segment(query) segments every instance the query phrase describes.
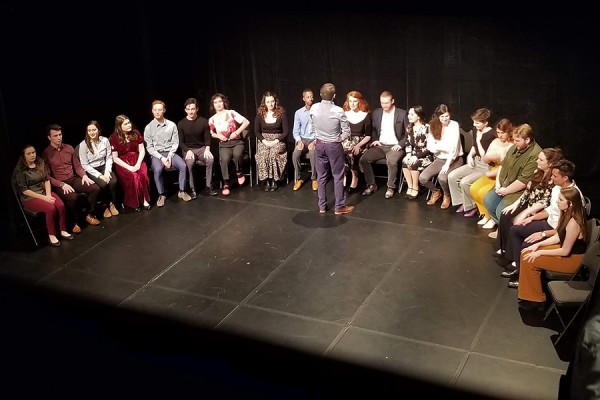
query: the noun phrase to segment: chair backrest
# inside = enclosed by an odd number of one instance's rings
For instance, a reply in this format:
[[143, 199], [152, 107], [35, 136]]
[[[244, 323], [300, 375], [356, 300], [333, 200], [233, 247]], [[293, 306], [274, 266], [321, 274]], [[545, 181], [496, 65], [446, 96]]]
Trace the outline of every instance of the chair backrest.
[[585, 196], [584, 195], [583, 201], [584, 199], [584, 207], [586, 212], [586, 216], [588, 216], [588, 218], [591, 214], [591, 201], [589, 197]]
[[596, 241], [588, 247], [588, 249], [585, 254], [582, 263], [587, 269], [589, 273], [588, 276], [588, 282], [592, 287], [596, 281], [600, 267], [600, 242]]
[[80, 160], [80, 156], [79, 154], [80, 148], [80, 144], [82, 143], [79, 143], [74, 149], [75, 153], [75, 157], [79, 160]]
[[460, 138], [463, 151], [463, 158], [465, 162], [468, 154], [470, 151], [473, 145], [473, 139], [472, 130], [466, 131], [461, 127], [459, 128], [460, 134]]
[[600, 240], [600, 220], [596, 218], [589, 218], [587, 221], [587, 225], [588, 235], [589, 239], [588, 248], [592, 245]]

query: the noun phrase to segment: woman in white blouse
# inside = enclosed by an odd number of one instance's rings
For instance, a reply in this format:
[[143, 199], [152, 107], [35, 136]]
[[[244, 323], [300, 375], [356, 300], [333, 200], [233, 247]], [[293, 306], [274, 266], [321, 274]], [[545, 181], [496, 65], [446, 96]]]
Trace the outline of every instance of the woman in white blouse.
[[[433, 154], [435, 160], [419, 175], [419, 183], [426, 188], [432, 191], [432, 195], [427, 204], [434, 205], [443, 196], [442, 209], [447, 209], [451, 203], [450, 191], [448, 181], [448, 173], [464, 164], [463, 151], [461, 142], [458, 122], [451, 120], [449, 107], [444, 104], [440, 104], [436, 109], [429, 123], [430, 127], [430, 131], [427, 138], [427, 150]], [[436, 176], [441, 189], [431, 180]]]
[[219, 140], [219, 159], [223, 181], [222, 194], [227, 197], [230, 193], [230, 175], [229, 165], [232, 160], [235, 165], [235, 175], [238, 185], [243, 185], [245, 181], [245, 177], [242, 171], [243, 156], [245, 148], [242, 133], [246, 130], [250, 123], [246, 118], [234, 110], [229, 110], [229, 102], [228, 97], [220, 93], [216, 93], [211, 97], [210, 104], [210, 110], [213, 114], [208, 121], [212, 138]]
[[105, 203], [106, 208], [103, 214], [104, 218], [109, 218], [120, 214], [115, 204], [117, 197], [117, 179], [112, 170], [113, 162], [111, 147], [108, 138], [101, 136], [101, 131], [98, 121], [92, 120], [87, 125], [86, 135], [84, 140], [78, 146], [79, 150], [78, 154], [82, 166], [88, 175], [101, 189], [101, 198]]

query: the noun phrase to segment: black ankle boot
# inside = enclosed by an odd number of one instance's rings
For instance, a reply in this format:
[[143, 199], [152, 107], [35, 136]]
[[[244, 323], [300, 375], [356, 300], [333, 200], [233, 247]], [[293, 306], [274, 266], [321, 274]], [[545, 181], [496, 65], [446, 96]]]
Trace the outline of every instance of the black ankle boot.
[[262, 189], [266, 192], [270, 191], [271, 190], [271, 186], [270, 179], [265, 179], [264, 188]]
[[270, 186], [270, 191], [274, 191], [278, 189], [278, 186], [277, 181], [273, 180], [272, 179], [271, 188]]

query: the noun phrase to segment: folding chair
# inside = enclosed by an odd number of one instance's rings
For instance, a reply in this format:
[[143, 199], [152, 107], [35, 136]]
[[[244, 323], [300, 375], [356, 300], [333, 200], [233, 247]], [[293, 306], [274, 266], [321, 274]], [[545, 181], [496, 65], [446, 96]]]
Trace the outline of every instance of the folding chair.
[[589, 197], [585, 196], [584, 197], [584, 207], [586, 212], [586, 216], [588, 216], [588, 218], [591, 214], [591, 201]]
[[[403, 186], [405, 182], [405, 179], [403, 175], [402, 164], [402, 160], [400, 160], [398, 167], [398, 176], [397, 178], [399, 183], [398, 186], [398, 193], [401, 193]], [[376, 178], [385, 179], [387, 180], [388, 176], [387, 169], [387, 162], [386, 158], [383, 158], [378, 160], [373, 164], [384, 166], [381, 169], [385, 168], [386, 173], [384, 174], [376, 174], [374, 175]]]
[[[24, 220], [36, 247], [40, 246], [34, 233], [35, 232], [41, 230], [45, 228], [45, 217], [43, 213], [29, 210], [25, 209], [22, 204], [16, 185], [13, 181], [12, 187], [15, 198]], [[35, 219], [44, 218], [44, 225], [40, 224], [36, 229], [33, 229], [29, 219]]]
[[[587, 250], [580, 266], [574, 276], [578, 275], [579, 271], [584, 268], [588, 270], [587, 279], [583, 280], [559, 280], [548, 282], [547, 286], [552, 302], [543, 319], [546, 320], [552, 311], [555, 311], [563, 327], [553, 344], [556, 345], [584, 308], [588, 301], [591, 293], [596, 281], [600, 267], [600, 242], [596, 241]], [[576, 308], [575, 313], [568, 319], [561, 312], [561, 308]]]
[[[591, 218], [587, 220], [587, 228], [589, 239], [588, 245], [588, 249], [595, 243], [600, 240], [600, 221], [596, 218]], [[544, 270], [544, 277], [547, 281], [562, 280], [569, 280], [574, 278], [577, 279], [577, 273], [571, 274]]]

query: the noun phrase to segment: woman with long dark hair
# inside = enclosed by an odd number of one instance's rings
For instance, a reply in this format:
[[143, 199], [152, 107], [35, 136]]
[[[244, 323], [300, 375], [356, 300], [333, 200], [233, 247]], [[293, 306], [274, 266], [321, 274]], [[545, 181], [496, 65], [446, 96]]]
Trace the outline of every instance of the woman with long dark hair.
[[[433, 193], [426, 205], [434, 205], [437, 201], [443, 197], [443, 200], [440, 208], [447, 209], [451, 204], [451, 198], [448, 180], [448, 174], [455, 169], [463, 165], [463, 151], [460, 136], [459, 125], [457, 121], [452, 120], [449, 107], [444, 104], [440, 104], [435, 110], [429, 123], [430, 128], [430, 132], [427, 138], [427, 149], [433, 154], [434, 158], [433, 163], [423, 170], [419, 177], [419, 183]], [[440, 188], [431, 180], [436, 177], [437, 177]]]
[[108, 138], [102, 135], [101, 129], [99, 123], [94, 120], [90, 120], [87, 125], [85, 138], [79, 145], [79, 156], [81, 164], [87, 175], [101, 188], [101, 199], [106, 207], [103, 215], [104, 219], [119, 215], [116, 205], [117, 193], [117, 179], [112, 170], [113, 162], [111, 147]]
[[564, 273], [574, 273], [580, 264], [587, 249], [587, 245], [589, 241], [586, 222], [586, 215], [579, 189], [572, 187], [562, 189], [557, 202], [561, 213], [555, 234], [540, 242], [534, 244], [522, 250], [520, 263], [521, 267], [518, 291], [519, 307], [528, 310], [542, 311], [545, 307], [546, 296], [542, 287], [541, 274], [542, 270]]
[[24, 209], [36, 212], [44, 212], [46, 219], [46, 225], [48, 233], [49, 244], [54, 247], [60, 247], [60, 242], [57, 237], [57, 231], [56, 226], [58, 221], [60, 233], [60, 238], [68, 240], [73, 240], [73, 235], [66, 231], [66, 212], [64, 203], [58, 195], [52, 191], [48, 172], [42, 158], [38, 157], [35, 148], [31, 145], [27, 144], [22, 149], [21, 155], [17, 164], [14, 170], [12, 178], [14, 187], [17, 191], [19, 198]]
[[115, 122], [115, 128], [109, 140], [111, 145], [112, 155], [116, 174], [123, 190], [123, 202], [125, 206], [136, 211], [140, 211], [140, 204], [146, 210], [150, 210], [149, 178], [146, 163], [144, 162], [145, 152], [145, 146], [143, 137], [137, 129], [133, 127], [131, 120], [125, 115], [121, 114], [116, 117]]

